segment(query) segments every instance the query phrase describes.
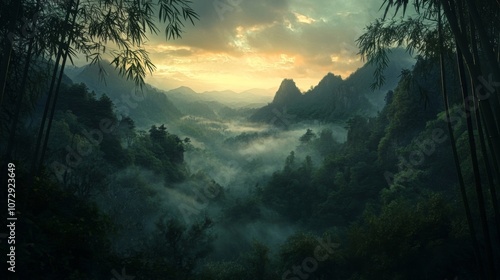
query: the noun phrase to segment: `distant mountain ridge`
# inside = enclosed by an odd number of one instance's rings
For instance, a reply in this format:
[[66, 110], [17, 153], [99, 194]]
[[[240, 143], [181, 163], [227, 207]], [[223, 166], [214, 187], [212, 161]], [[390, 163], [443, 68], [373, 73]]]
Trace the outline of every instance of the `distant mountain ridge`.
[[259, 109], [250, 117], [250, 121], [271, 123], [276, 117], [277, 112], [286, 111], [286, 114], [293, 115], [296, 121], [305, 120], [315, 120], [330, 121], [345, 120], [357, 114], [364, 115], [373, 115], [383, 107], [386, 92], [396, 87], [402, 69], [410, 69], [415, 61], [401, 49], [396, 49], [389, 55], [390, 62], [384, 73], [386, 82], [382, 88], [374, 91], [370, 88], [375, 70], [375, 66], [367, 64], [360, 68], [344, 80], [339, 76], [329, 73], [321, 79], [315, 87], [302, 94], [292, 79], [284, 79], [274, 97], [272, 102]]
[[[244, 110], [261, 107], [271, 100], [272, 91], [264, 89], [252, 89], [237, 93], [231, 90], [219, 91], [207, 91], [199, 93], [186, 86], [167, 91], [161, 90], [147, 84], [143, 88], [142, 92], [138, 90], [133, 81], [128, 80], [120, 75], [118, 71], [108, 62], [103, 62], [102, 66], [105, 72], [104, 77], [100, 76], [100, 68], [96, 65], [89, 65], [82, 67], [69, 67], [64, 71], [74, 83], [85, 83], [88, 88], [100, 95], [105, 94], [111, 98], [120, 114], [128, 115], [135, 121], [137, 126], [146, 128], [153, 124], [166, 123], [177, 120], [186, 115], [190, 115], [213, 119], [237, 115], [239, 113], [232, 108], [239, 108]], [[132, 98], [134, 94], [138, 94], [137, 98]]]
[[166, 123], [178, 119], [183, 115], [167, 96], [155, 88], [146, 84], [142, 90], [138, 89], [134, 82], [123, 77], [119, 73], [109, 62], [103, 62], [102, 66], [105, 72], [104, 79], [100, 76], [100, 68], [96, 65], [88, 65], [81, 68], [83, 69], [71, 69], [65, 73], [76, 83], [85, 83], [87, 87], [98, 95], [105, 94], [112, 100], [116, 107], [119, 114], [128, 115], [133, 119], [138, 127], [148, 127], [153, 124]]
[[283, 106], [295, 104], [300, 99], [302, 95], [300, 91], [297, 87], [295, 83], [292, 79], [284, 79], [281, 84], [273, 99], [272, 103], [278, 105], [283, 105]]
[[206, 91], [199, 93], [186, 86], [181, 86], [181, 87], [167, 91], [165, 91], [165, 94], [174, 100], [179, 100], [181, 99], [186, 102], [201, 101], [213, 101], [232, 107], [247, 107], [252, 104], [255, 107], [260, 107], [271, 101], [272, 92], [271, 90], [261, 89], [253, 89], [237, 92], [231, 90], [215, 91]]
[[181, 87], [164, 92], [174, 103], [180, 111], [187, 115], [196, 116], [211, 119], [215, 119], [234, 118], [243, 115], [247, 116], [251, 114], [249, 111], [259, 108], [268, 103], [271, 99], [271, 95], [268, 90], [254, 89], [241, 92], [235, 92], [230, 90], [220, 91], [207, 91], [198, 93], [186, 86]]
[[[106, 73], [104, 82], [99, 73], [101, 69], [96, 65], [89, 65], [82, 67], [69, 67], [65, 72], [73, 82], [86, 84], [89, 89], [95, 91], [98, 95], [107, 94], [115, 104], [118, 110], [134, 119], [138, 127], [147, 127], [152, 124], [165, 123], [179, 119], [186, 115], [191, 115], [210, 118], [230, 117], [243, 114], [251, 114], [250, 120], [258, 122], [269, 122], [276, 118], [276, 110], [293, 115], [297, 121], [309, 119], [331, 121], [342, 119], [346, 119], [355, 114], [373, 115], [383, 107], [385, 94], [388, 90], [394, 89], [397, 84], [402, 69], [411, 67], [415, 61], [403, 50], [396, 49], [389, 55], [390, 62], [385, 72], [386, 82], [381, 89], [374, 91], [370, 90], [375, 66], [366, 64], [345, 79], [332, 73], [328, 73], [314, 88], [303, 93], [298, 89], [293, 79], [284, 79], [273, 98], [271, 89], [260, 89], [256, 88], [238, 92], [229, 90], [219, 91], [207, 91], [199, 93], [186, 86], [182, 86], [168, 91], [161, 90], [147, 84], [143, 88], [142, 92], [138, 91], [133, 81], [129, 81], [122, 77], [114, 67], [107, 62], [101, 64]], [[132, 99], [141, 101], [129, 103], [133, 94], [141, 94]]]

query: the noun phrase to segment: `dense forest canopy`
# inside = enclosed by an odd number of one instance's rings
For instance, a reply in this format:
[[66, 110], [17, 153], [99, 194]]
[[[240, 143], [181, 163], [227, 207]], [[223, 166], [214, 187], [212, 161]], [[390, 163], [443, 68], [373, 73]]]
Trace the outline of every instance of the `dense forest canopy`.
[[[203, 22], [189, 1], [40, 0], [34, 1], [3, 1], [0, 5], [1, 92], [0, 107], [0, 140], [2, 204], [9, 208], [3, 216], [10, 226], [0, 245], [6, 279], [163, 279], [199, 280], [396, 279], [500, 279], [500, 217], [497, 194], [500, 182], [499, 21], [500, 5], [499, 1], [380, 0], [382, 17], [369, 24], [356, 42], [366, 64], [346, 78], [329, 72], [307, 91], [300, 90], [292, 76], [277, 84], [274, 96], [262, 97], [258, 90], [197, 92], [186, 86], [166, 91], [145, 83], [145, 75], [155, 69], [144, 44], [151, 35], [165, 30], [166, 40], [179, 39], [187, 23]], [[86, 56], [90, 65], [66, 69], [77, 54]]]

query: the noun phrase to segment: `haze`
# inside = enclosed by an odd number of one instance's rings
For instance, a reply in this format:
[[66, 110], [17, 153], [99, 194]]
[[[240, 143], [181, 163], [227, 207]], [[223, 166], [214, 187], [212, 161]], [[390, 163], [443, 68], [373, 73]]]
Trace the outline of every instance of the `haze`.
[[[270, 96], [274, 93], [283, 78], [293, 78], [300, 90], [304, 91], [315, 85], [326, 73], [331, 72], [344, 78], [363, 65], [355, 41], [362, 33], [365, 26], [379, 16], [380, 3], [372, 1], [328, 0], [315, 1], [285, 0], [270, 1], [262, 0], [251, 1], [235, 0], [217, 0], [213, 1], [195, 1], [191, 5], [200, 16], [194, 27], [190, 23], [185, 25], [182, 38], [166, 42], [163, 30], [156, 35], [151, 35], [145, 47], [157, 68], [153, 75], [148, 75], [146, 82], [159, 88], [168, 90], [186, 85], [198, 92], [214, 90], [225, 90], [242, 91], [254, 88], [267, 89]], [[76, 65], [81, 66], [87, 63], [81, 56]]]

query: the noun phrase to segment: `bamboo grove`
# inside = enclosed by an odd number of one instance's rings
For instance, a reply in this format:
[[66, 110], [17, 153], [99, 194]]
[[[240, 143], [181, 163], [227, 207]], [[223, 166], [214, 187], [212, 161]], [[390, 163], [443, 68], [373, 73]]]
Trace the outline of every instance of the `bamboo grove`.
[[[383, 70], [389, 65], [388, 51], [395, 47], [404, 47], [411, 53], [438, 60], [440, 65], [441, 93], [446, 112], [448, 130], [460, 194], [478, 269], [480, 279], [500, 279], [500, 209], [497, 192], [500, 185], [500, 85], [500, 0], [383, 0], [380, 5], [384, 15], [367, 27], [366, 31], [357, 41], [362, 57], [377, 66], [373, 88], [381, 87], [384, 82]], [[198, 17], [189, 0], [1, 0], [0, 5], [0, 135], [7, 147], [0, 147], [2, 167], [13, 161], [22, 162], [29, 177], [22, 193], [27, 196], [30, 187], [44, 167], [44, 160], [65, 68], [77, 56], [85, 58], [88, 62], [99, 66], [101, 77], [105, 77], [104, 60], [109, 59], [122, 76], [134, 81], [138, 87], [142, 87], [146, 74], [154, 71], [155, 67], [145, 48], [148, 35], [164, 32], [166, 40], [180, 38], [185, 22], [194, 24]], [[453, 128], [450, 113], [456, 99], [459, 99], [467, 132], [467, 150], [458, 150], [458, 138]], [[21, 135], [21, 120], [36, 111], [40, 111], [38, 130], [32, 131], [33, 143], [27, 142]], [[450, 91], [450, 83], [458, 83], [459, 93]], [[473, 179], [472, 184], [463, 179], [469, 174]], [[449, 78], [449, 72], [455, 73], [458, 80]], [[19, 152], [27, 148], [29, 153]]]
[[[479, 269], [481, 279], [499, 279], [500, 256], [497, 254], [500, 242], [500, 217], [497, 192], [500, 182], [500, 100], [498, 94], [500, 75], [500, 2], [493, 0], [480, 1], [468, 0], [413, 0], [385, 0], [381, 7], [385, 15], [368, 26], [366, 32], [357, 41], [360, 48], [360, 54], [371, 63], [377, 66], [373, 87], [378, 87], [384, 83], [383, 70], [388, 62], [387, 53], [392, 46], [403, 46], [411, 53], [416, 52], [422, 56], [440, 58], [442, 91], [448, 121], [448, 126], [461, 195]], [[449, 65], [444, 61], [455, 55], [457, 67], [454, 71], [458, 74], [461, 92], [462, 104], [467, 130], [470, 158], [474, 181], [473, 186], [464, 185], [463, 161], [457, 151], [456, 140], [450, 118], [450, 95], [446, 73]], [[479, 218], [472, 215], [472, 200], [477, 201]], [[474, 188], [474, 197], [466, 190]], [[480, 173], [481, 166], [485, 168], [486, 172]], [[490, 216], [489, 205], [493, 212]]]
[[134, 81], [138, 87], [142, 87], [147, 73], [152, 73], [155, 67], [143, 45], [150, 34], [158, 34], [163, 29], [167, 40], [180, 38], [185, 21], [194, 24], [199, 15], [191, 8], [189, 0], [160, 0], [155, 2], [148, 0], [38, 0], [34, 1], [24, 0], [22, 1], [2, 1], [0, 5], [0, 45], [2, 57], [0, 63], [0, 116], [2, 120], [0, 127], [0, 135], [9, 135], [3, 158], [2, 164], [16, 158], [16, 149], [26, 149], [19, 144], [19, 124], [20, 116], [32, 112], [40, 98], [44, 100], [43, 111], [35, 145], [31, 147], [32, 159], [22, 159], [31, 163], [30, 173], [32, 180], [40, 172], [43, 162], [65, 66], [77, 55], [88, 62], [99, 66], [101, 77], [105, 80], [104, 60], [110, 60], [112, 65], [126, 78]]

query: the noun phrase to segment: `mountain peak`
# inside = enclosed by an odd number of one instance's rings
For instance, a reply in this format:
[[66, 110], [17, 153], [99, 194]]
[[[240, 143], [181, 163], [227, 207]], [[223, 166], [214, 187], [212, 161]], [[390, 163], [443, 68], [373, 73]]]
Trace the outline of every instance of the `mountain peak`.
[[180, 87], [170, 90], [169, 92], [173, 93], [190, 94], [197, 94], [196, 92], [189, 87], [185, 86], [180, 86]]
[[334, 75], [334, 74], [330, 72], [325, 76], [324, 76], [320, 82], [319, 81], [318, 86], [323, 84], [327, 86], [339, 85], [343, 80], [342, 80], [341, 76]]
[[334, 74], [330, 72], [325, 75], [317, 85], [312, 89], [311, 94], [324, 96], [332, 94], [335, 90], [336, 89], [340, 87], [344, 82], [341, 77]]
[[112, 65], [107, 60], [103, 60], [98, 65], [97, 63], [84, 66], [82, 68], [75, 77], [71, 77], [77, 80], [83, 80], [89, 88], [94, 89], [104, 87], [105, 89], [108, 84], [120, 84], [129, 87], [133, 86], [133, 81], [128, 80], [119, 74], [119, 71]]
[[284, 104], [296, 101], [296, 100], [302, 96], [301, 92], [300, 91], [297, 87], [293, 79], [284, 79], [274, 97], [273, 102], [275, 104]]

